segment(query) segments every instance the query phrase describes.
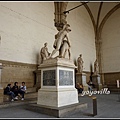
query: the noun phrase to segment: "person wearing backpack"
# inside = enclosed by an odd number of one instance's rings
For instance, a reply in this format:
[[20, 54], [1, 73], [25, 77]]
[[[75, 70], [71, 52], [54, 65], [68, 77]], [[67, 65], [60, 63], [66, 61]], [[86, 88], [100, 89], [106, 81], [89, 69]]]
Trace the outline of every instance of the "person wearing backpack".
[[11, 97], [11, 101], [14, 101], [15, 97], [14, 91], [13, 93], [12, 91], [11, 84], [8, 84], [6, 88], [4, 90], [4, 94], [12, 96]]

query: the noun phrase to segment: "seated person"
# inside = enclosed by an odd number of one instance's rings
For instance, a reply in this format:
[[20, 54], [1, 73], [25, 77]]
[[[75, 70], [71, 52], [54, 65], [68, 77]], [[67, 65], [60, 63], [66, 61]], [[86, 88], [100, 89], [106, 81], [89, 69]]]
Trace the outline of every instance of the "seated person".
[[92, 89], [96, 87], [95, 86], [92, 82], [93, 81], [90, 81], [86, 84], [88, 84], [88, 90], [90, 91], [94, 90]]
[[11, 101], [14, 101], [15, 97], [14, 91], [13, 93], [11, 90], [11, 84], [8, 84], [6, 88], [4, 90], [4, 94], [12, 96], [11, 97]]
[[92, 86], [92, 88], [95, 88], [95, 86], [91, 80], [90, 82], [90, 86]]
[[18, 86], [18, 82], [15, 82], [13, 88], [12, 86], [12, 91], [13, 91], [15, 95], [15, 99], [18, 99], [18, 89], [19, 91]]
[[24, 95], [26, 91], [26, 89], [25, 82], [22, 82], [22, 85], [20, 87], [19, 92], [22, 96], [22, 99], [20, 100], [24, 100]]
[[82, 93], [83, 89], [83, 85], [79, 83], [77, 83], [76, 87], [78, 91], [78, 95], [80, 93]]

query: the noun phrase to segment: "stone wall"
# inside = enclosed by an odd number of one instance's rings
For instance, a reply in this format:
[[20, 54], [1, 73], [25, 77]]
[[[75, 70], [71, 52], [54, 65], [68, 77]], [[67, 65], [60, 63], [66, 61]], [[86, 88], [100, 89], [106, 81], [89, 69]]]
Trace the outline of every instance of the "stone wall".
[[[120, 49], [120, 9], [119, 9], [113, 13], [106, 22], [103, 28], [102, 35], [102, 61], [103, 73], [110, 73], [110, 74], [114, 72], [114, 73], [119, 72], [120, 72], [120, 51], [119, 53]], [[107, 81], [111, 79], [110, 77], [110, 79], [106, 79]], [[116, 79], [116, 78], [117, 77], [113, 78]], [[120, 77], [119, 78], [120, 80]]]
[[52, 46], [54, 39], [54, 35], [55, 35], [57, 31], [55, 27], [54, 26], [54, 3], [52, 2], [0, 2], [0, 17], [1, 15], [0, 24], [0, 34], [1, 38], [0, 45], [0, 60], [4, 60], [16, 62], [33, 64], [37, 64], [38, 62], [38, 58], [39, 52], [41, 47], [43, 47], [45, 42], [48, 42], [48, 48], [51, 53], [51, 51], [53, 46]]
[[118, 78], [120, 81], [120, 72], [112, 72], [110, 73], [104, 73], [104, 80], [106, 85], [109, 84], [117, 84], [116, 80], [117, 82]]
[[[48, 52], [52, 52], [53, 48], [53, 44], [55, 39], [55, 34], [58, 32], [54, 25], [54, 2], [4, 2], [0, 2], [0, 17], [1, 15], [0, 22], [0, 34], [1, 38], [0, 45], [0, 61], [3, 63], [2, 82], [3, 87], [7, 85], [9, 81], [13, 84], [16, 80], [20, 83], [25, 80], [27, 87], [32, 87], [34, 84], [34, 76], [33, 72], [37, 69], [39, 54], [40, 49], [43, 47], [45, 42], [48, 42]], [[70, 24], [72, 32], [69, 35], [72, 46], [71, 49], [72, 58], [76, 66], [76, 61], [79, 56], [79, 54], [83, 54], [84, 66], [84, 71], [88, 72], [89, 73], [91, 68], [96, 58], [95, 42], [93, 26], [89, 15], [84, 7], [81, 7], [71, 12], [67, 16], [67, 22]], [[75, 6], [79, 5], [79, 2], [69, 2], [67, 8], [68, 9]]]
[[[71, 49], [72, 53], [72, 56], [75, 62], [76, 62], [76, 61], [80, 54], [82, 54], [83, 62], [84, 60], [83, 71], [91, 72], [90, 71], [92, 65], [93, 67], [93, 64], [96, 58], [96, 54], [95, 41], [95, 36], [92, 22], [90, 17], [85, 7], [84, 6], [80, 6], [82, 7], [79, 7], [69, 12], [69, 14], [67, 14], [67, 19], [66, 17], [67, 22], [71, 25], [71, 30], [72, 30], [69, 34], [71, 43], [72, 45]], [[77, 6], [80, 5], [80, 2], [68, 2], [67, 10], [68, 10]]]
[[23, 82], [25, 82], [27, 87], [32, 87], [34, 86], [35, 76], [33, 72], [34, 71], [38, 68], [37, 67], [35, 64], [29, 64], [14, 62], [8, 61], [4, 61], [0, 60], [0, 62], [1, 62], [3, 66], [1, 78], [2, 86], [3, 88], [7, 86], [8, 83], [11, 83], [13, 86], [14, 82], [18, 82], [18, 85], [21, 85], [21, 82], [25, 81]]

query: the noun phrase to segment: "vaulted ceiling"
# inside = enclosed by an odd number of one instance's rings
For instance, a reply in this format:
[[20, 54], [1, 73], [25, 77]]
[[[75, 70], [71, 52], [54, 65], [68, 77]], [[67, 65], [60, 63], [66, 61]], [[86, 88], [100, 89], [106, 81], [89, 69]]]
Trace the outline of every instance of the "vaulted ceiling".
[[[93, 24], [94, 29], [95, 33], [96, 39], [99, 39], [96, 37], [101, 37], [101, 32], [104, 25], [111, 15], [120, 8], [120, 2], [76, 2], [78, 3], [78, 7], [84, 6], [88, 12], [90, 17]], [[60, 26], [62, 27], [63, 23], [64, 25], [66, 21], [65, 21], [67, 16], [68, 15], [63, 13], [66, 11], [66, 13], [70, 11], [68, 10], [67, 9], [67, 4], [68, 6], [69, 2], [54, 2], [55, 6], [55, 25], [56, 27]], [[77, 9], [77, 6], [75, 6], [75, 9]]]
[[[98, 60], [100, 67], [101, 65], [101, 45], [102, 41], [101, 40], [101, 36], [102, 30], [105, 24], [110, 17], [111, 16], [120, 8], [120, 2], [114, 2], [116, 1], [110, 2], [105, 2], [103, 1], [99, 2], [95, 2], [89, 1], [91, 2], [77, 2], [79, 7], [85, 7], [91, 19], [93, 25], [95, 36], [96, 53], [96, 56]], [[66, 22], [67, 13], [69, 13], [69, 11], [75, 9], [73, 8], [77, 9], [77, 6], [75, 6], [75, 7], [68, 10], [67, 7], [67, 5], [70, 3], [68, 2], [54, 2], [55, 8], [55, 26], [59, 31], [62, 27], [64, 23], [65, 24], [67, 21]], [[100, 68], [101, 70], [101, 67]]]

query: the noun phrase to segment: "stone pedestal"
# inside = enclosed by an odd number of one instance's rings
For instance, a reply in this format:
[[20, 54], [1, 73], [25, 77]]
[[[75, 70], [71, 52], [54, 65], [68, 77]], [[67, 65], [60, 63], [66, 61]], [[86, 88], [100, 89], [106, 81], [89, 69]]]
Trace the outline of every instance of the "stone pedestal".
[[0, 63], [0, 103], [4, 102], [3, 101], [3, 93], [4, 91], [1, 84], [2, 83], [1, 78], [1, 73], [2, 67], [2, 63]]
[[86, 82], [86, 73], [76, 73], [76, 83], [79, 83], [83, 85], [84, 89], [84, 91], [88, 91], [88, 86]]
[[42, 105], [48, 106], [51, 107], [60, 107], [68, 105], [75, 104], [79, 102], [78, 99], [78, 93], [76, 88], [75, 87], [74, 70], [76, 67], [72, 61], [68, 59], [62, 58], [53, 58], [51, 59], [45, 60], [38, 68], [38, 70], [41, 70], [41, 87], [38, 91], [38, 97], [37, 104]]
[[92, 77], [92, 81], [94, 85], [95, 83], [95, 88], [96, 86], [97, 90], [101, 90], [102, 88], [101, 80], [100, 79], [100, 75], [98, 73], [97, 75], [93, 74]]
[[3, 103], [3, 93], [4, 91], [2, 87], [0, 87], [0, 103]]
[[37, 91], [39, 91], [37, 90], [41, 88], [41, 70], [35, 70], [33, 73], [35, 74], [35, 78], [34, 87], [36, 87]]

